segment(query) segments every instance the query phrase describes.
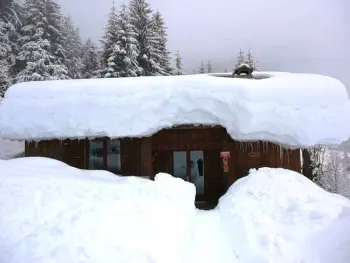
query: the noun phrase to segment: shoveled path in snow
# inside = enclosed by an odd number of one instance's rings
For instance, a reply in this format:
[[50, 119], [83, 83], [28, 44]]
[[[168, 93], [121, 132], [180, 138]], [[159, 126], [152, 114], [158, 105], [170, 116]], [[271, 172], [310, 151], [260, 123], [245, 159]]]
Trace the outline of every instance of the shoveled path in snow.
[[195, 219], [193, 231], [192, 236], [192, 253], [189, 262], [198, 263], [206, 262], [235, 263], [231, 260], [234, 258], [237, 258], [237, 262], [240, 262], [238, 258], [229, 242], [216, 242], [222, 240], [229, 240], [226, 238], [227, 232], [223, 227], [224, 225], [221, 221], [221, 217], [217, 210], [217, 209], [206, 211], [197, 209]]

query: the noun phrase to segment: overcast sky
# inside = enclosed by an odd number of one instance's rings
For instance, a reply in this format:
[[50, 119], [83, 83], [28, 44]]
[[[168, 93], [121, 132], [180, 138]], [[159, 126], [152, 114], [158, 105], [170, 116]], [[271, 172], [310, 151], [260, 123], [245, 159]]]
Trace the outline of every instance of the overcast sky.
[[[342, 81], [350, 92], [350, 0], [148, 0], [153, 9], [157, 9], [163, 14], [167, 24], [169, 39], [169, 49], [173, 52], [179, 49], [184, 61], [184, 65], [187, 72], [198, 69], [201, 61], [211, 60], [214, 70], [218, 72], [233, 68], [235, 58], [240, 48], [245, 49], [251, 46], [253, 53], [259, 61], [261, 70], [267, 70], [321, 73], [336, 77]], [[97, 40], [101, 37], [107, 16], [113, 0], [58, 0], [65, 14], [69, 14], [80, 29], [82, 37]]]

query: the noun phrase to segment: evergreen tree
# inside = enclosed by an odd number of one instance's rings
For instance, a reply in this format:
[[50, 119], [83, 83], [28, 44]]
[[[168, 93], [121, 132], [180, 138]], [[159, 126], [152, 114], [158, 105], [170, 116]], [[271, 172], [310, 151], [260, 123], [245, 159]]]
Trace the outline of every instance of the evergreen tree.
[[160, 66], [160, 67], [165, 71], [161, 73], [164, 75], [171, 75], [173, 70], [171, 67], [171, 58], [170, 53], [167, 49], [167, 36], [165, 22], [162, 16], [158, 10], [153, 16], [154, 27], [155, 33], [159, 39], [157, 42], [157, 52], [159, 52], [161, 56], [160, 57], [158, 62]]
[[257, 62], [253, 56], [251, 52], [251, 48], [249, 46], [248, 52], [246, 56], [245, 63], [249, 65], [252, 69], [253, 67], [253, 70], [257, 70]]
[[100, 59], [98, 51], [97, 45], [90, 40], [92, 39], [88, 39], [84, 44], [82, 48], [83, 52], [82, 59], [83, 68], [82, 69], [82, 77], [85, 78], [92, 78], [97, 75], [98, 75], [98, 71], [100, 68]]
[[119, 32], [118, 15], [117, 10], [115, 6], [115, 2], [113, 0], [113, 4], [108, 16], [108, 19], [107, 24], [105, 28], [105, 35], [104, 35], [102, 40], [103, 50], [102, 59], [103, 77], [109, 78], [112, 77], [118, 77], [117, 69], [115, 65], [113, 54], [115, 45], [118, 41], [117, 36], [118, 30]]
[[11, 26], [10, 24], [6, 22], [2, 19], [0, 19], [0, 61], [13, 62], [14, 58], [13, 57], [13, 51], [11, 43], [9, 33], [10, 35]]
[[199, 71], [200, 74], [205, 74], [206, 72], [205, 71], [205, 67], [203, 61], [201, 61], [201, 65]]
[[183, 75], [182, 69], [183, 71], [183, 65], [182, 58], [181, 58], [179, 50], [178, 50], [176, 54], [175, 55], [175, 75]]
[[138, 51], [138, 55], [137, 59], [139, 67], [142, 69], [141, 75], [148, 76], [164, 75], [165, 71], [160, 64], [161, 59], [163, 54], [159, 49], [159, 44], [161, 40], [159, 33], [155, 29], [154, 22], [151, 9], [148, 3], [144, 0], [131, 0], [129, 6], [130, 14], [131, 18], [131, 22], [135, 31], [137, 43]]
[[17, 82], [40, 80], [61, 79], [68, 79], [67, 69], [64, 65], [65, 59], [65, 52], [62, 44], [63, 44], [65, 40], [62, 34], [62, 17], [60, 11], [60, 7], [52, 0], [26, 0], [24, 21], [22, 29], [22, 37], [19, 39], [22, 45], [18, 57], [22, 68], [16, 78]]
[[207, 71], [208, 73], [212, 73], [212, 68], [211, 61], [208, 61], [207, 67]]
[[9, 67], [6, 61], [4, 60], [0, 60], [0, 98], [5, 96], [4, 95], [5, 91], [6, 91], [10, 84], [9, 69]]
[[14, 4], [14, 0], [1, 0], [0, 3], [0, 19], [1, 19], [7, 22], [8, 20], [8, 15], [10, 14], [13, 7], [15, 3]]
[[70, 17], [64, 17], [63, 22], [64, 34], [66, 38], [64, 45], [65, 54], [66, 54], [65, 64], [68, 70], [69, 77], [75, 79], [82, 78], [82, 70], [83, 66], [82, 57], [82, 49], [83, 45], [79, 34], [79, 30], [74, 26], [72, 21]]
[[239, 54], [236, 60], [235, 68], [238, 68], [241, 64], [245, 63], [245, 58], [244, 51], [241, 49], [240, 48]]
[[2, 16], [0, 19], [0, 60], [6, 60], [6, 64], [8, 68], [8, 74], [10, 74], [10, 80], [17, 74], [16, 63], [16, 57], [19, 51], [19, 46], [20, 30], [22, 25], [23, 15], [23, 10], [22, 6], [18, 3], [13, 1], [5, 1], [3, 10], [7, 10], [7, 12], [3, 12]]
[[118, 20], [118, 29], [116, 37], [116, 42], [114, 46], [113, 50], [108, 61], [111, 66], [107, 72], [113, 72], [113, 77], [135, 77], [138, 75], [139, 69], [137, 61], [137, 42], [135, 38], [135, 35], [132, 24], [130, 23], [130, 19], [126, 5], [123, 4], [119, 13]]
[[224, 72], [227, 73], [228, 71], [227, 67], [226, 69], [225, 67]]

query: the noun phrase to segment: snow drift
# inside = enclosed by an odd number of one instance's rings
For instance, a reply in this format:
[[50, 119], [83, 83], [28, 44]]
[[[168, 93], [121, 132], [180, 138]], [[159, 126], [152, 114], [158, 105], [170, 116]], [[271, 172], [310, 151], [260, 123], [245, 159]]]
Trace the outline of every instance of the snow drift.
[[[300, 262], [309, 263], [335, 263], [322, 258], [320, 249], [327, 245], [336, 244], [337, 250], [330, 252], [337, 263], [347, 263], [350, 255], [348, 248], [350, 237], [347, 232], [338, 231], [329, 236], [327, 231], [341, 224], [343, 230], [350, 229], [350, 200], [324, 191], [299, 174], [287, 170], [263, 168], [251, 171], [249, 176], [240, 180], [231, 187], [216, 209], [208, 212], [196, 210], [194, 206], [195, 189], [193, 185], [165, 174], [158, 174], [155, 181], [132, 177], [120, 177], [104, 171], [85, 171], [73, 168], [58, 161], [45, 158], [20, 158], [0, 162], [0, 262], [5, 263], [71, 263], [75, 262], [162, 263], [200, 263], [205, 262], [236, 263], [273, 263], [277, 262], [290, 263]], [[301, 250], [306, 245], [305, 240], [315, 238], [320, 242], [309, 246], [312, 250]]]
[[78, 138], [106, 136], [113, 138], [118, 137], [138, 137], [151, 135], [161, 129], [183, 124], [192, 124], [221, 125], [226, 128], [232, 138], [238, 140], [264, 140], [296, 147], [306, 147], [318, 144], [338, 144], [350, 137], [350, 122], [349, 118], [350, 104], [345, 87], [341, 82], [333, 78], [321, 75], [272, 72], [257, 72], [254, 79], [241, 79], [225, 77], [225, 74], [154, 77], [52, 81], [24, 83], [17, 84], [9, 88], [0, 107], [0, 136], [9, 139], [17, 139]]

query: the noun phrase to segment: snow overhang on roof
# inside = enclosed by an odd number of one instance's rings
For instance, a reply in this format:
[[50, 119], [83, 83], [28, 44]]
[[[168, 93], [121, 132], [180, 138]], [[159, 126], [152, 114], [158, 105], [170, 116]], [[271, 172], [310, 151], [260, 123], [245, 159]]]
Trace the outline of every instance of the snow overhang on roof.
[[20, 83], [9, 88], [0, 107], [0, 136], [9, 139], [34, 140], [56, 138], [60, 139], [108, 136], [112, 138], [121, 137], [136, 137], [149, 136], [161, 129], [183, 124], [223, 125], [232, 138], [239, 141], [256, 140], [269, 141], [293, 147], [307, 147], [318, 144], [338, 144], [350, 137], [350, 104], [345, 87], [341, 82], [333, 78], [321, 75], [274, 72], [256, 72], [251, 79], [229, 78], [230, 74], [195, 75], [156, 77], [51, 81]]

